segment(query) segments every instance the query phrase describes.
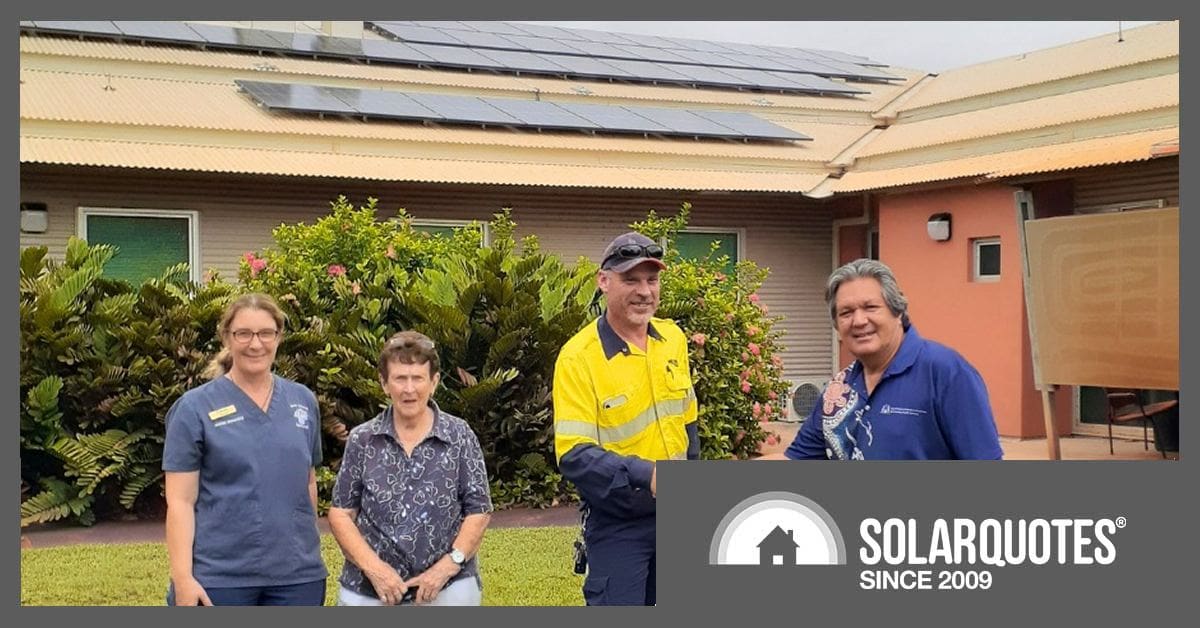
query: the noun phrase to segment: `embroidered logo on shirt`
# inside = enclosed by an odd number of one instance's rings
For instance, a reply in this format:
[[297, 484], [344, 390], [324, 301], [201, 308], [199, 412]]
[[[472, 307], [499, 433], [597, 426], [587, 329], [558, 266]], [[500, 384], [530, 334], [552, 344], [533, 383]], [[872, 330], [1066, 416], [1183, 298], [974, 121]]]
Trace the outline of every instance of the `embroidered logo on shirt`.
[[897, 407], [886, 404], [881, 408], [880, 413], [884, 415], [896, 414], [900, 415], [919, 416], [927, 413], [927, 411], [919, 409]]
[[296, 420], [296, 426], [305, 429], [309, 429], [308, 420], [308, 407], [301, 405], [294, 405], [294, 417]]
[[244, 416], [239, 415], [232, 418], [214, 423], [214, 427], [222, 427], [231, 424], [240, 422], [244, 420]]
[[236, 409], [234, 405], [230, 405], [214, 410], [208, 413], [209, 419], [215, 421], [235, 413]]

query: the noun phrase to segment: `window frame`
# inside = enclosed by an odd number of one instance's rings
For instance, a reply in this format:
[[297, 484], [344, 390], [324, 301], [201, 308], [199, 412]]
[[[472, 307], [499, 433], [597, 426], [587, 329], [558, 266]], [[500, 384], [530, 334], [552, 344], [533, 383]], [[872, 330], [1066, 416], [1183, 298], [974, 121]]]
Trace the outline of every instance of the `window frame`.
[[186, 219], [188, 223], [188, 252], [189, 280], [199, 283], [201, 279], [200, 264], [201, 260], [199, 214], [198, 210], [128, 208], [114, 207], [81, 206], [77, 207], [77, 219], [76, 236], [91, 243], [88, 237], [88, 219], [92, 216], [110, 216], [117, 217]]
[[449, 227], [453, 228], [469, 226], [473, 222], [478, 222], [482, 227], [481, 247], [485, 248], [490, 246], [490, 224], [484, 221], [451, 219], [423, 219], [411, 218], [410, 221], [411, 226], [415, 229], [422, 227]]
[[[688, 226], [681, 230], [680, 233], [697, 234], [735, 235], [736, 258], [731, 261], [735, 265], [746, 258], [745, 251], [745, 229], [740, 227]], [[660, 245], [666, 247], [665, 241]]]
[[981, 248], [984, 246], [994, 245], [998, 247], [1003, 260], [1003, 252], [1001, 240], [1000, 236], [989, 236], [991, 237], [971, 238], [972, 264], [972, 282], [990, 283], [999, 282], [1002, 276], [1002, 272], [998, 272], [993, 275], [985, 275], [981, 273], [980, 265], [981, 261]]

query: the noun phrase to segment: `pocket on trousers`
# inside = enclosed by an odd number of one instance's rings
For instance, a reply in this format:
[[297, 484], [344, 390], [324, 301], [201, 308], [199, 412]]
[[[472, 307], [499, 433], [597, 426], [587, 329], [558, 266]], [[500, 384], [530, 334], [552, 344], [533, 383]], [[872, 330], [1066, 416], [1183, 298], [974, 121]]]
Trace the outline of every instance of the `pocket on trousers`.
[[586, 578], [583, 587], [583, 593], [588, 606], [604, 605], [607, 601], [608, 576], [597, 576], [590, 574]]

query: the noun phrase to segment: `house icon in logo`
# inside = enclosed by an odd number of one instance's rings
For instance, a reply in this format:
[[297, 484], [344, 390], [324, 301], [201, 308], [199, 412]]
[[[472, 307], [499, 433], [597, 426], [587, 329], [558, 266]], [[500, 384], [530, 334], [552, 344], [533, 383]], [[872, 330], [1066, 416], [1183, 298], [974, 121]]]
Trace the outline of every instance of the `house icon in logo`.
[[798, 564], [798, 546], [791, 532], [779, 526], [775, 527], [759, 544], [759, 565], [773, 565]]
[[710, 546], [709, 565], [794, 565], [846, 564], [845, 543], [839, 528], [827, 511], [815, 502], [803, 496], [788, 492], [775, 491], [759, 494], [739, 502], [724, 517], [714, 532]]

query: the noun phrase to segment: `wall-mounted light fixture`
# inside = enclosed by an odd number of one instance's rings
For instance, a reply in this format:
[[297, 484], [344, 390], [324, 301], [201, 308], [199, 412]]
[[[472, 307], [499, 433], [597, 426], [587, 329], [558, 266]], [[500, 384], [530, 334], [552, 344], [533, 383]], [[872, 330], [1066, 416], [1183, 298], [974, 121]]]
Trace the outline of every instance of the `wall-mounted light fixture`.
[[25, 233], [43, 233], [47, 231], [48, 227], [48, 213], [46, 203], [29, 202], [31, 203], [20, 203], [20, 230]]
[[948, 241], [951, 236], [951, 214], [946, 212], [931, 215], [928, 220], [927, 227], [928, 236], [933, 240], [939, 242]]

